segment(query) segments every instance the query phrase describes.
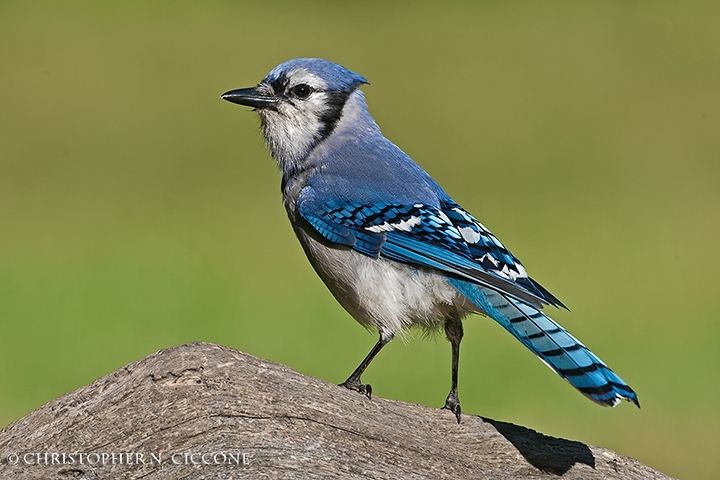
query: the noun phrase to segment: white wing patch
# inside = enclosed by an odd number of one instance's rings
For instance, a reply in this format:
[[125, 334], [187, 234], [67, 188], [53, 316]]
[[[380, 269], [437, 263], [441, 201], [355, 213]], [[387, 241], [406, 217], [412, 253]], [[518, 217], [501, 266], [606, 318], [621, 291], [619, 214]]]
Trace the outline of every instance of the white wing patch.
[[470, 227], [464, 227], [458, 229], [461, 234], [463, 239], [467, 242], [473, 244], [477, 243], [481, 238], [479, 233]]
[[502, 276], [514, 281], [518, 278], [526, 278], [527, 274], [523, 266], [517, 261], [511, 270], [506, 263], [501, 270], [494, 270], [494, 272]]
[[464, 218], [468, 222], [473, 224], [481, 231], [479, 232], [471, 227], [464, 227], [460, 229], [463, 238], [466, 242], [474, 244], [478, 242], [481, 238], [481, 233], [486, 235], [490, 241], [500, 248], [505, 248], [495, 236], [481, 223], [461, 208], [456, 207], [451, 209]]
[[385, 222], [382, 224], [369, 227], [365, 229], [376, 233], [386, 232], [395, 230], [399, 230], [408, 232], [412, 230], [413, 227], [419, 225], [421, 222], [421, 218], [418, 216], [411, 216], [409, 219], [400, 221], [395, 223], [391, 223]]
[[492, 263], [495, 267], [499, 267], [499, 262], [492, 256], [488, 253], [484, 255], [479, 259], [481, 263], [488, 261]]
[[445, 223], [449, 225], [453, 226], [453, 224], [449, 217], [441, 210], [438, 210], [437, 213], [440, 219]]

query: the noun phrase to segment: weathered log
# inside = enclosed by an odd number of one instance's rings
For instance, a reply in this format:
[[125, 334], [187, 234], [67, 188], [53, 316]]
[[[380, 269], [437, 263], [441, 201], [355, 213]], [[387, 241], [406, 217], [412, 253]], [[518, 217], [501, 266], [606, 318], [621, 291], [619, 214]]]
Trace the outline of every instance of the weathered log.
[[302, 375], [286, 367], [223, 346], [194, 342], [154, 353], [53, 401], [6, 427], [0, 433], [0, 479], [103, 479], [304, 478], [423, 479], [540, 479], [561, 477], [565, 479], [664, 479], [671, 478], [621, 454], [575, 441], [549, 437], [526, 428], [486, 418], [464, 415], [459, 426], [452, 414], [428, 407], [375, 397], [371, 399], [321, 380]]

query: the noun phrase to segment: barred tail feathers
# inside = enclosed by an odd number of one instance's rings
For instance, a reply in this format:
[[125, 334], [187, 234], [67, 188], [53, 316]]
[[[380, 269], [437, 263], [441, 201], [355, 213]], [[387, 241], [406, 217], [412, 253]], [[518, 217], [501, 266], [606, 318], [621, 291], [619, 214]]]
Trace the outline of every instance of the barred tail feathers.
[[559, 375], [592, 401], [604, 406], [616, 406], [622, 399], [631, 402], [639, 407], [638, 398], [634, 391], [600, 359], [558, 324], [538, 309], [498, 292], [463, 281], [454, 279], [450, 282], [471, 301], [499, 323]]

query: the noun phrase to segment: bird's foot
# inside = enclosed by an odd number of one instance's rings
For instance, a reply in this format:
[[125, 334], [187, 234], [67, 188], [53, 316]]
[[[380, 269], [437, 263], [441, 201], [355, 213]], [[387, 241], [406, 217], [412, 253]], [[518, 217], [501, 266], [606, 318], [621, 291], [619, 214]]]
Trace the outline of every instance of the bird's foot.
[[348, 389], [356, 391], [364, 395], [369, 399], [371, 398], [372, 388], [370, 384], [362, 384], [359, 379], [353, 378], [351, 377], [341, 384], [339, 385]]
[[445, 405], [442, 409], [447, 409], [451, 411], [455, 416], [459, 425], [461, 418], [461, 409], [458, 397], [456, 392], [451, 392], [447, 397]]

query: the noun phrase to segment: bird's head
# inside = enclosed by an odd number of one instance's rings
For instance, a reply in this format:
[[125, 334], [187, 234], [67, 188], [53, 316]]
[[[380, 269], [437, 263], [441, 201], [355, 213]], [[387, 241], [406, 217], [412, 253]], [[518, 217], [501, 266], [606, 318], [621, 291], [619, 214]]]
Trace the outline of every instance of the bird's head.
[[265, 139], [273, 155], [283, 168], [291, 165], [295, 165], [305, 157], [311, 149], [333, 132], [342, 116], [344, 107], [353, 93], [362, 94], [356, 89], [362, 84], [368, 83], [365, 78], [335, 63], [320, 58], [300, 58], [287, 61], [277, 66], [255, 87], [233, 90], [225, 93], [220, 97], [231, 102], [252, 107], [259, 113]]

